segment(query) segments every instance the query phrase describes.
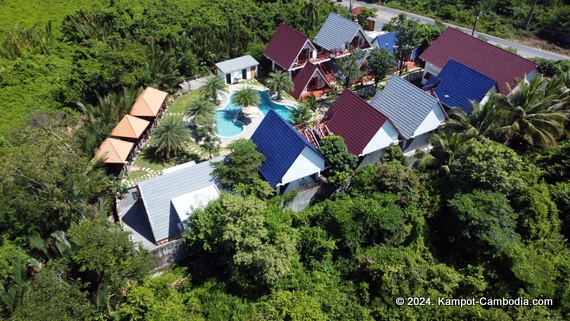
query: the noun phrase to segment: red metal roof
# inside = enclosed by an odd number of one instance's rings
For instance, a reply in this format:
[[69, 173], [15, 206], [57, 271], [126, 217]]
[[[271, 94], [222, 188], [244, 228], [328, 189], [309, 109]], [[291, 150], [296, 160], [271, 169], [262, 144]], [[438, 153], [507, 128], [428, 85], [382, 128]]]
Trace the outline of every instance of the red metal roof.
[[364, 149], [383, 125], [388, 118], [355, 94], [349, 90], [345, 90], [334, 104], [328, 110], [323, 119], [322, 123], [326, 122], [329, 130], [332, 134], [340, 136], [343, 138], [348, 149], [351, 153], [357, 156], [361, 155]]
[[292, 92], [290, 92], [292, 96], [298, 99], [300, 98], [310, 81], [313, 77], [315, 73], [318, 73], [320, 76], [327, 84], [330, 88], [330, 85], [323, 71], [318, 67], [312, 63], [308, 62], [298, 74], [293, 78], [294, 88]]
[[305, 35], [299, 32], [293, 28], [281, 22], [263, 53], [268, 58], [276, 63], [284, 69], [288, 70], [290, 69], [303, 48], [307, 41], [311, 43], [309, 38]]
[[537, 64], [480, 39], [471, 36], [453, 28], [448, 28], [420, 55], [420, 59], [433, 64], [437, 67], [442, 68], [452, 59], [457, 61], [496, 81], [498, 85], [500, 93], [505, 94], [509, 93], [506, 83], [513, 89], [516, 85], [516, 80], [521, 79], [527, 74], [531, 73], [537, 66]]

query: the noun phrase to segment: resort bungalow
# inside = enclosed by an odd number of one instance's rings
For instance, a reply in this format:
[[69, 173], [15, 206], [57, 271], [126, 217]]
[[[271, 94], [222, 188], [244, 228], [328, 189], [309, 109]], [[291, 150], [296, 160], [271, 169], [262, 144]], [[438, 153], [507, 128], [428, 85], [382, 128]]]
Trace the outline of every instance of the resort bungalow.
[[373, 107], [350, 90], [345, 90], [334, 104], [327, 111], [321, 122], [321, 129], [324, 124], [329, 133], [342, 137], [349, 151], [358, 157], [360, 166], [370, 163], [377, 163], [382, 155], [386, 147], [399, 144], [399, 132], [391, 121], [382, 113]]
[[425, 84], [431, 76], [437, 76], [447, 64], [452, 59], [478, 72], [493, 80], [497, 83], [498, 92], [505, 95], [510, 93], [509, 87], [516, 92], [517, 80], [525, 78], [528, 81], [540, 74], [537, 64], [496, 46], [452, 28], [448, 28], [421, 54], [419, 58], [425, 61], [424, 77], [421, 84]]
[[156, 122], [156, 119], [160, 117], [165, 106], [164, 101], [168, 94], [168, 93], [151, 87], [147, 87], [139, 96], [133, 105], [129, 113], [129, 115], [146, 119], [151, 120]]
[[[211, 174], [213, 170], [211, 163], [217, 161], [221, 161], [221, 157], [214, 160], [197, 164], [184, 164], [180, 167], [171, 169], [168, 173], [139, 183], [137, 189], [146, 214], [145, 222], [127, 222], [123, 219], [124, 224], [139, 225], [145, 225], [150, 228], [150, 233], [147, 237], [150, 242], [158, 245], [179, 237], [186, 227], [186, 221], [196, 209], [206, 206], [209, 201], [217, 199], [220, 193], [218, 183]], [[141, 226], [129, 226], [136, 230], [146, 230]]]
[[316, 47], [307, 36], [299, 32], [293, 28], [281, 22], [263, 53], [272, 63], [272, 70], [279, 69], [287, 71], [292, 78], [297, 74], [293, 73], [304, 67], [307, 62], [318, 63], [330, 60], [328, 54], [318, 53]]
[[433, 76], [428, 79], [423, 89], [428, 91], [437, 98], [445, 107], [450, 108], [459, 107], [469, 114], [471, 111], [470, 101], [477, 103], [485, 103], [489, 98], [491, 94], [498, 91], [496, 81], [454, 60], [450, 60], [437, 76]]
[[447, 116], [438, 99], [425, 92], [409, 82], [395, 75], [394, 74], [383, 91], [376, 93], [370, 103], [373, 107], [391, 120], [400, 133], [404, 140], [401, 144], [402, 149], [405, 153], [410, 152], [428, 145], [428, 141], [430, 134], [438, 128], [445, 120]]
[[142, 141], [147, 138], [146, 132], [150, 125], [149, 121], [136, 117], [129, 115], [125, 115], [122, 120], [118, 123], [112, 131], [111, 136], [123, 139], [138, 144]]
[[125, 141], [118, 139], [112, 138], [108, 138], [103, 141], [92, 160], [100, 160], [104, 163], [109, 166], [109, 170], [114, 172], [118, 172], [122, 171], [125, 167], [127, 163], [131, 161], [131, 152], [135, 143]]
[[331, 90], [331, 85], [326, 74], [320, 66], [321, 65], [316, 65], [309, 62], [305, 66], [292, 80], [294, 85], [293, 90], [289, 93], [297, 99], [303, 99], [307, 95], [313, 94], [318, 97]]
[[334, 13], [330, 13], [325, 22], [319, 31], [313, 42], [325, 51], [336, 57], [350, 54], [349, 47], [364, 49], [372, 47], [361, 26], [353, 21], [352, 21]]
[[240, 81], [254, 78], [257, 74], [259, 64], [253, 57], [249, 55], [244, 56], [220, 62], [216, 64], [217, 76], [221, 79], [227, 84], [232, 84], [236, 83]]
[[251, 138], [256, 145], [258, 151], [264, 155], [266, 159], [260, 167], [260, 173], [271, 186], [276, 189], [278, 195], [289, 193], [294, 189], [301, 190], [317, 182], [318, 177], [325, 168], [325, 159], [310, 142], [275, 112], [270, 110], [258, 127]]

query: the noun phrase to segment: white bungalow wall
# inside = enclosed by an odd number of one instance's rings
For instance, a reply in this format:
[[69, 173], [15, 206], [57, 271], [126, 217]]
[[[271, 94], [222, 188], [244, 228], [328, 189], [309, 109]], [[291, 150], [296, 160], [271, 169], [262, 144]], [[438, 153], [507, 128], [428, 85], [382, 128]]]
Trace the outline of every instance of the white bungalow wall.
[[[230, 72], [231, 83], [235, 83], [244, 80], [242, 73], [243, 68], [239, 70]], [[246, 78], [244, 79], [251, 79], [251, 68], [254, 67], [255, 69], [255, 74], [257, 75], [258, 70], [258, 66], [252, 66], [245, 68], [246, 70]], [[221, 71], [218, 68], [217, 72], [217, 76], [221, 79], [227, 84], [226, 79], [226, 74]]]
[[383, 149], [398, 141], [398, 137], [399, 135], [397, 130], [390, 120], [386, 120], [385, 122], [363, 150], [362, 155], [369, 154], [379, 150]]
[[425, 67], [422, 80], [421, 82], [424, 86], [427, 81], [427, 79], [425, 77], [427, 73], [431, 74], [433, 76], [437, 76], [441, 72], [442, 68], [437, 67], [431, 63], [430, 63], [426, 61]]
[[310, 148], [306, 146], [285, 174], [282, 179], [280, 185], [283, 185], [305, 177], [310, 176], [321, 171], [325, 168], [324, 159]]
[[[536, 69], [535, 67], [528, 75], [527, 74], [525, 79], [528, 83], [529, 82], [535, 77], [542, 74], [540, 72], [537, 67]], [[513, 93], [519, 91], [520, 87], [520, 85], [517, 85], [511, 92]]]
[[445, 121], [446, 117], [445, 113], [438, 103], [435, 103], [432, 109], [420, 125], [415, 131], [413, 136], [416, 137], [425, 133], [430, 132], [436, 129]]

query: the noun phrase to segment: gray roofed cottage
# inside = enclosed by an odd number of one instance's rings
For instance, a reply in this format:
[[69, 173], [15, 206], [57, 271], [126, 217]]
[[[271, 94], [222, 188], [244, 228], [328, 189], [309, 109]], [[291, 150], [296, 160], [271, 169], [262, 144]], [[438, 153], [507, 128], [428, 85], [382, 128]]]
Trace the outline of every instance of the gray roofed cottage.
[[388, 117], [394, 124], [405, 139], [409, 139], [433, 130], [440, 126], [446, 117], [445, 113], [438, 100], [409, 82], [395, 75], [393, 75], [385, 88], [374, 96], [370, 103], [375, 108]]
[[211, 174], [213, 170], [211, 163], [222, 160], [224, 158], [218, 158], [208, 162], [204, 162], [168, 173], [142, 182], [138, 184], [138, 190], [144, 206], [154, 238], [154, 242], [157, 243], [181, 233], [181, 229], [183, 222], [191, 208], [205, 206], [209, 200], [216, 199], [219, 195], [219, 185]]
[[244, 56], [228, 60], [221, 62], [215, 64], [217, 68], [224, 73], [230, 73], [237, 70], [240, 70], [259, 65], [259, 62], [249, 55]]
[[[363, 43], [365, 46], [370, 47], [370, 44], [365, 34], [360, 25], [352, 21], [334, 13], [330, 13], [327, 19], [319, 31], [313, 42], [326, 50], [332, 51], [336, 50], [343, 51], [348, 49], [348, 44], [351, 44], [356, 47], [361, 47]], [[353, 41], [358, 36], [359, 36], [360, 45], [355, 45]]]

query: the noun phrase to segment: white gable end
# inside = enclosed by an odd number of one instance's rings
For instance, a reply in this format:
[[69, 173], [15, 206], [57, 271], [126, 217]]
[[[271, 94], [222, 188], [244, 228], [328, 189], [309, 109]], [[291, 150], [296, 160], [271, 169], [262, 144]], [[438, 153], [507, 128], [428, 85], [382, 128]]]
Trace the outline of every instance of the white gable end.
[[318, 173], [323, 170], [325, 166], [323, 158], [310, 148], [311, 147], [306, 146], [296, 159], [288, 170], [283, 177], [279, 185], [283, 185], [296, 180]]
[[436, 103], [430, 112], [423, 121], [418, 127], [415, 131], [413, 136], [415, 137], [434, 130], [438, 128], [445, 120], [446, 116], [444, 112], [438, 103]]
[[390, 120], [386, 120], [382, 126], [370, 141], [364, 149], [360, 156], [365, 155], [390, 146], [393, 142], [398, 140], [399, 135], [397, 130]]

